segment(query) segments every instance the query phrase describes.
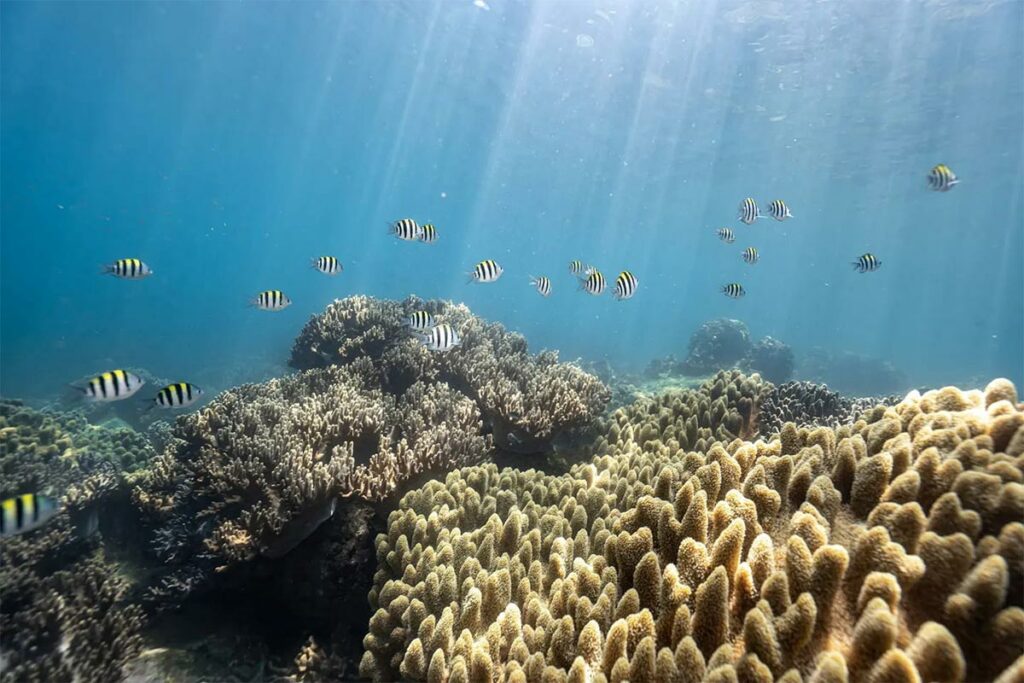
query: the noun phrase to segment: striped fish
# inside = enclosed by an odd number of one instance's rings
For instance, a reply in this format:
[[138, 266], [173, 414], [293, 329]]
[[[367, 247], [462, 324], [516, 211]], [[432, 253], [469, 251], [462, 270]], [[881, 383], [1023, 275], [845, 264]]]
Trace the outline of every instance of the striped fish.
[[772, 200], [769, 204], [768, 211], [769, 215], [778, 221], [782, 221], [793, 216], [792, 215], [789, 208], [783, 200]]
[[414, 330], [420, 331], [429, 329], [434, 326], [434, 320], [432, 315], [428, 312], [424, 310], [419, 310], [414, 312], [405, 319], [406, 326]]
[[945, 164], [939, 164], [932, 168], [927, 177], [929, 188], [935, 191], [946, 192], [948, 191], [959, 182], [954, 172]]
[[31, 531], [42, 526], [57, 514], [61, 510], [59, 501], [51, 497], [32, 493], [28, 493], [4, 500], [0, 505], [0, 537], [6, 538], [19, 534]]
[[742, 285], [738, 283], [729, 283], [722, 287], [721, 291], [728, 297], [736, 299], [745, 295], [745, 291]]
[[322, 256], [312, 260], [312, 267], [327, 275], [334, 276], [342, 272], [343, 266], [339, 260], [333, 256]]
[[745, 224], [750, 225], [754, 223], [761, 216], [756, 202], [753, 198], [747, 197], [739, 204], [738, 211], [738, 219]]
[[394, 221], [389, 225], [389, 234], [393, 235], [402, 240], [412, 241], [420, 239], [422, 233], [422, 229], [412, 218], [405, 218]]
[[758, 250], [754, 247], [748, 247], [743, 251], [742, 256], [743, 260], [749, 264], [753, 264], [757, 263], [759, 258], [759, 254]]
[[114, 275], [119, 278], [135, 280], [142, 279], [152, 274], [152, 272], [148, 265], [138, 259], [132, 258], [124, 258], [103, 267], [104, 273]]
[[435, 326], [425, 333], [416, 335], [425, 348], [432, 351], [444, 352], [456, 347], [460, 344], [461, 340], [456, 330], [450, 324], [441, 324]]
[[574, 260], [569, 263], [571, 273], [576, 276], [586, 276], [591, 274], [596, 269], [593, 267], [585, 264], [580, 260]]
[[602, 273], [595, 269], [589, 273], [586, 277], [580, 279], [580, 288], [595, 296], [602, 294], [606, 286], [606, 281]]
[[623, 300], [631, 298], [635, 294], [638, 284], [637, 278], [629, 271], [622, 271], [616, 279], [614, 289], [614, 298], [618, 300]]
[[88, 380], [86, 386], [78, 388], [88, 401], [113, 401], [125, 399], [136, 393], [146, 382], [132, 373], [119, 369], [103, 373]]
[[421, 234], [419, 238], [420, 241], [426, 243], [432, 243], [437, 241], [439, 237], [435, 225], [428, 223], [421, 226]]
[[545, 276], [540, 276], [538, 277], [531, 277], [530, 282], [542, 296], [547, 297], [551, 294], [551, 284], [550, 279]]
[[865, 253], [857, 258], [851, 265], [860, 273], [863, 273], [878, 270], [882, 263], [873, 253]]
[[724, 227], [717, 230], [716, 233], [720, 240], [728, 244], [735, 242], [735, 237], [734, 233], [729, 227]]
[[153, 406], [164, 408], [177, 408], [186, 407], [197, 401], [204, 393], [202, 389], [190, 383], [183, 382], [168, 385], [161, 389], [154, 400]]
[[479, 262], [470, 274], [470, 280], [477, 282], [488, 283], [493, 282], [500, 278], [503, 272], [501, 266], [494, 260], [489, 259]]
[[250, 301], [250, 305], [254, 306], [262, 310], [275, 311], [279, 311], [291, 305], [292, 301], [280, 290], [266, 290], [258, 294], [254, 299]]

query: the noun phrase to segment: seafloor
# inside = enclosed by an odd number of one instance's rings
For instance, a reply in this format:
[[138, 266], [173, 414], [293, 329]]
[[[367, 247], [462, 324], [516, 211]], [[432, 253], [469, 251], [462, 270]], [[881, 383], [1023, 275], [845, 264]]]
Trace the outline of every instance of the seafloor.
[[[779, 383], [736, 369], [716, 371], [704, 346], [681, 362], [689, 380], [667, 361], [641, 377], [615, 378], [609, 369], [562, 362], [553, 352], [529, 353], [525, 339], [448, 302], [354, 297], [335, 302], [301, 329], [289, 362], [298, 373], [231, 389], [171, 424], [91, 423], [77, 411], [33, 409], [16, 401], [0, 401], [1, 496], [48, 490], [62, 495], [65, 511], [40, 530], [0, 541], [0, 681], [217, 681], [598, 681], [875, 682], [1024, 680], [1024, 409], [1011, 382], [996, 378], [983, 389], [946, 389], [859, 401], [815, 384], [783, 382], [794, 362], [773, 339], [745, 352], [743, 363], [769, 363]], [[463, 344], [447, 353], [430, 353], [407, 335], [402, 319], [419, 308], [459, 328]]]

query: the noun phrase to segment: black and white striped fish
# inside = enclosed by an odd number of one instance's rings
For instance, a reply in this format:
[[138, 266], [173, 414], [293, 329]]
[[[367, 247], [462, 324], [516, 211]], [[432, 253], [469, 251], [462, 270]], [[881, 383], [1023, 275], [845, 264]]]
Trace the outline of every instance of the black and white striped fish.
[[132, 258], [127, 258], [123, 259], [119, 259], [111, 264], [103, 266], [104, 273], [114, 275], [119, 278], [135, 280], [142, 279], [152, 274], [152, 271], [147, 264], [138, 259]]
[[19, 534], [31, 531], [42, 526], [56, 515], [60, 510], [60, 504], [58, 500], [49, 496], [32, 493], [27, 493], [4, 500], [0, 505], [0, 537], [6, 538]]
[[426, 330], [434, 326], [434, 320], [432, 315], [428, 312], [424, 310], [416, 310], [405, 319], [405, 325], [413, 330], [421, 331]]
[[758, 250], [754, 247], [748, 247], [742, 252], [742, 257], [745, 262], [749, 264], [753, 264], [757, 263], [759, 258], [759, 254]]
[[614, 298], [618, 300], [623, 300], [631, 298], [635, 294], [638, 284], [638, 279], [629, 271], [622, 271], [616, 279], [614, 289]]
[[405, 218], [394, 221], [389, 225], [389, 234], [393, 235], [402, 240], [412, 241], [420, 239], [422, 233], [422, 229], [412, 218]]
[[258, 294], [254, 299], [250, 301], [250, 305], [254, 306], [262, 310], [275, 311], [279, 311], [291, 305], [292, 301], [280, 290], [266, 290]]
[[927, 177], [929, 188], [935, 191], [947, 192], [959, 182], [954, 172], [945, 164], [939, 164], [932, 168]]
[[88, 401], [113, 401], [125, 399], [136, 393], [145, 383], [140, 377], [121, 369], [108, 371], [89, 379], [85, 387], [77, 387]]
[[716, 233], [720, 240], [728, 244], [735, 242], [735, 237], [734, 233], [729, 227], [724, 227], [717, 230]]
[[335, 256], [322, 256], [312, 260], [312, 267], [327, 275], [334, 276], [343, 271], [343, 265]]
[[591, 274], [595, 269], [593, 266], [587, 265], [580, 260], [574, 260], [569, 263], [571, 273], [576, 276], [586, 276]]
[[501, 277], [503, 270], [497, 262], [490, 259], [482, 261], [476, 265], [469, 275], [471, 281], [486, 283], [494, 282]]
[[546, 297], [550, 295], [551, 291], [551, 283], [549, 278], [545, 276], [540, 276], [536, 277], [531, 277], [530, 282], [542, 296]]
[[153, 406], [163, 408], [179, 408], [186, 407], [196, 402], [204, 393], [202, 389], [190, 383], [184, 382], [171, 384], [166, 386], [159, 391], [154, 401]]
[[418, 339], [428, 350], [441, 352], [449, 350], [458, 346], [461, 342], [460, 338], [456, 330], [449, 324], [440, 324], [433, 327], [425, 333], [417, 335]]
[[580, 278], [580, 288], [595, 296], [602, 294], [606, 286], [606, 281], [602, 273], [594, 268], [585, 278]]
[[768, 211], [769, 215], [778, 221], [782, 221], [793, 216], [792, 215], [789, 208], [783, 200], [772, 200], [769, 204]]
[[727, 296], [731, 298], [739, 298], [745, 295], [745, 291], [742, 285], [738, 283], [729, 283], [722, 287], [721, 291]]
[[419, 239], [421, 242], [428, 243], [436, 242], [439, 236], [435, 227], [432, 223], [428, 223], [421, 226], [421, 233]]
[[747, 197], [739, 204], [738, 211], [738, 219], [745, 224], [750, 225], [754, 223], [761, 215], [756, 202], [753, 198]]
[[878, 270], [882, 263], [873, 253], [865, 253], [860, 256], [850, 264], [860, 273], [863, 273]]

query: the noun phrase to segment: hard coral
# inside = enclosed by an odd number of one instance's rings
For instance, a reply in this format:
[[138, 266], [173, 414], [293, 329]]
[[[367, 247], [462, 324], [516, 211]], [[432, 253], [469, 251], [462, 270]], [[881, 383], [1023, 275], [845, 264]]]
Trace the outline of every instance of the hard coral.
[[743, 321], [722, 318], [704, 322], [691, 336], [687, 358], [683, 362], [684, 371], [693, 374], [704, 374], [730, 368], [747, 355], [751, 347], [750, 332]]

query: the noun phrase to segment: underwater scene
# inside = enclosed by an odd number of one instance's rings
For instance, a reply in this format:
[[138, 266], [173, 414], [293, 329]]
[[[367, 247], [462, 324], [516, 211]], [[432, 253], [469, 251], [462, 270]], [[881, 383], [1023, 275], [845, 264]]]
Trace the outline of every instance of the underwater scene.
[[1019, 0], [355, 0], [286, 2], [2, 0], [0, 25], [0, 683], [428, 681], [432, 683], [879, 683], [1024, 681], [1024, 230], [1024, 3]]

